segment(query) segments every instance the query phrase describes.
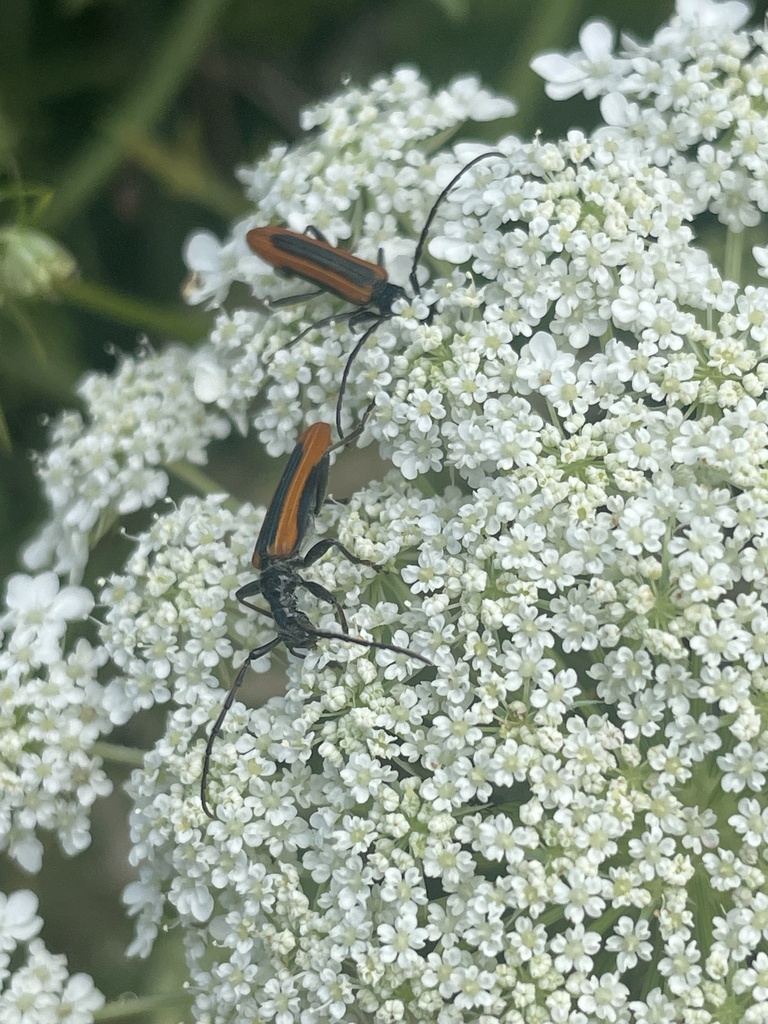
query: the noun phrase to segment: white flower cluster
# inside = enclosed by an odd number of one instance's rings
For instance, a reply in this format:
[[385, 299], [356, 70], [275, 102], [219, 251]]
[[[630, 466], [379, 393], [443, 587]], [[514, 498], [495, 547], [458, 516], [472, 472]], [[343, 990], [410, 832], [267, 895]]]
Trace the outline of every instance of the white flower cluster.
[[[377, 401], [367, 432], [397, 468], [341, 509], [323, 509], [319, 526], [389, 571], [377, 573], [328, 556], [306, 574], [344, 599], [352, 633], [389, 637], [430, 656], [435, 669], [416, 667], [404, 656], [324, 641], [302, 663], [289, 658], [287, 694], [252, 712], [236, 701], [214, 752], [209, 794], [218, 818], [209, 824], [198, 804], [203, 722], [217, 712], [215, 677], [231, 655], [226, 636], [241, 635], [246, 648], [274, 634], [268, 620], [237, 611], [232, 599], [258, 527], [258, 515], [231, 515], [218, 501], [188, 502], [155, 524], [109, 592], [104, 642], [124, 673], [111, 694], [114, 718], [172, 695], [179, 706], [131, 787], [133, 859], [141, 875], [125, 895], [138, 924], [134, 951], [147, 955], [161, 925], [180, 923], [200, 1022], [306, 1024], [328, 1021], [548, 1024], [717, 1024], [768, 1020], [768, 728], [768, 371], [768, 291], [727, 281], [691, 235], [696, 203], [647, 149], [604, 131], [589, 139], [575, 132], [557, 145], [504, 138], [493, 146], [505, 155], [479, 163], [439, 210], [428, 248], [431, 257], [458, 265], [447, 279], [433, 263], [422, 301], [379, 327], [351, 372], [348, 402], [358, 410], [371, 390]], [[403, 75], [322, 107], [319, 132], [298, 153], [276, 153], [248, 178], [262, 218], [318, 226], [336, 239], [358, 224], [353, 250], [371, 259], [386, 236], [417, 237], [434, 197], [461, 161], [425, 156], [422, 83]], [[249, 398], [269, 381], [255, 427], [274, 452], [285, 451], [309, 404], [315, 417], [331, 412], [351, 332], [327, 328], [285, 349], [298, 330], [342, 304], [320, 297], [269, 318], [248, 311], [222, 316], [205, 356], [209, 397], [242, 418]], [[228, 273], [195, 267], [200, 298], [222, 297], [231, 280], [257, 281], [232, 241]], [[270, 297], [279, 283], [264, 272], [256, 291]], [[325, 610], [307, 600], [306, 613], [320, 623]], [[753, 36], [728, 51], [751, 53]]]
[[222, 663], [227, 674], [234, 651], [229, 637], [233, 624], [230, 616], [240, 607], [231, 599], [233, 590], [243, 584], [256, 530], [254, 516], [241, 507], [236, 514], [223, 508], [221, 495], [202, 500], [188, 498], [174, 511], [156, 519], [150, 530], [141, 536], [121, 575], [113, 575], [101, 596], [104, 609], [100, 639], [120, 672], [106, 688], [104, 700], [113, 723], [122, 724], [135, 712], [172, 699], [195, 710], [195, 728], [210, 720], [211, 710], [220, 701], [222, 680], [213, 673]]
[[0, 850], [7, 850], [26, 871], [40, 870], [43, 850], [37, 830], [55, 831], [64, 850], [72, 856], [90, 844], [90, 809], [95, 799], [110, 792], [111, 785], [90, 748], [111, 725], [102, 708], [103, 692], [96, 675], [107, 659], [106, 651], [81, 638], [66, 649], [64, 639], [68, 627], [87, 618], [93, 607], [93, 596], [83, 587], [59, 587], [58, 577], [51, 572], [32, 577], [19, 574], [9, 579], [5, 612], [0, 618], [0, 761]]
[[[365, 435], [395, 467], [344, 505], [325, 505], [316, 525], [381, 571], [329, 554], [306, 570], [306, 579], [340, 596], [352, 632], [429, 655], [433, 669], [395, 652], [324, 640], [302, 661], [277, 650], [252, 668], [287, 665], [288, 692], [255, 711], [236, 700], [213, 750], [208, 795], [217, 818], [210, 823], [199, 804], [205, 738], [243, 653], [275, 635], [273, 622], [235, 603], [263, 514], [212, 497], [188, 499], [154, 522], [104, 589], [99, 648], [64, 638], [91, 610], [90, 594], [47, 575], [12, 579], [3, 619], [0, 838], [25, 868], [39, 867], [38, 827], [56, 829], [71, 853], [87, 843], [87, 807], [108, 785], [90, 751], [99, 735], [141, 709], [168, 703], [164, 733], [131, 780], [134, 881], [125, 896], [138, 925], [132, 952], [147, 956], [160, 929], [175, 924], [185, 947], [196, 1020], [208, 1024], [357, 1022], [431, 1024], [756, 1024], [768, 1021], [768, 569], [768, 290], [728, 280], [695, 241], [690, 222], [707, 206], [731, 232], [762, 217], [768, 154], [761, 137], [763, 34], [742, 32], [743, 3], [686, 2], [651, 44], [614, 58], [604, 29], [585, 29], [582, 52], [547, 74], [590, 95], [630, 96], [651, 127], [642, 146], [624, 124], [546, 144], [510, 138], [441, 155], [433, 152], [462, 120], [505, 116], [514, 108], [464, 79], [434, 98], [411, 70], [343, 95], [305, 116], [314, 135], [296, 151], [278, 150], [242, 178], [257, 209], [222, 245], [199, 235], [188, 244], [192, 298], [220, 303], [238, 280], [266, 300], [294, 291], [247, 251], [245, 231], [268, 222], [318, 228], [369, 260], [384, 246], [391, 278], [405, 282], [415, 244], [436, 196], [463, 162], [493, 148], [445, 199], [430, 230], [422, 291], [377, 328], [352, 367], [344, 413], [351, 416], [376, 397]], [[76, 415], [60, 421], [42, 471], [53, 512], [29, 562], [79, 574], [93, 542], [120, 516], [164, 497], [168, 462], [205, 460], [207, 443], [230, 429], [212, 403], [245, 428], [255, 395], [265, 397], [253, 425], [274, 455], [290, 449], [300, 422], [331, 418], [343, 365], [356, 337], [346, 323], [294, 337], [344, 305], [325, 294], [273, 314], [235, 309], [223, 314], [195, 365], [178, 349], [88, 381], [89, 426]], [[72, 1024], [89, 1021], [101, 997], [54, 962], [38, 971], [70, 999]], [[690, 182], [708, 144], [731, 156], [749, 121], [755, 142], [700, 194]], [[332, 608], [303, 593], [301, 607], [318, 627], [337, 628]], [[94, 681], [107, 656], [118, 673], [103, 693]], [[0, 992], [28, 991], [22, 966]]]
[[[382, 249], [390, 279], [405, 284], [417, 237], [435, 197], [458, 168], [455, 158], [431, 156], [436, 136], [450, 134], [465, 120], [486, 121], [515, 113], [513, 102], [491, 95], [472, 78], [460, 79], [435, 96], [412, 69], [404, 69], [374, 82], [367, 91], [352, 89], [342, 97], [305, 113], [302, 124], [313, 135], [289, 154], [285, 146], [276, 146], [264, 161], [239, 173], [254, 204], [254, 214], [234, 226], [231, 238], [222, 244], [207, 232], [190, 238], [185, 255], [196, 285], [188, 291], [189, 301], [221, 303], [234, 281], [245, 281], [260, 300], [277, 299], [308, 289], [280, 277], [249, 250], [244, 237], [250, 228], [273, 222], [301, 231], [312, 224], [333, 243], [350, 244], [355, 225], [355, 254], [375, 262]], [[253, 397], [265, 393], [267, 400], [254, 423], [270, 454], [277, 456], [290, 450], [303, 417], [300, 398], [310, 403], [318, 418], [332, 419], [342, 372], [349, 349], [349, 335], [339, 328], [313, 332], [299, 345], [289, 345], [301, 330], [339, 310], [339, 302], [326, 294], [266, 316], [264, 310], [236, 309], [220, 314], [207, 353], [200, 353], [196, 393], [228, 411], [243, 429]], [[385, 353], [397, 349], [407, 362], [407, 332], [380, 331], [358, 360], [362, 394], [390, 386], [392, 369]], [[422, 301], [415, 306], [421, 319], [427, 316], [428, 307]]]
[[750, 6], [740, 0], [677, 0], [675, 16], [657, 32], [648, 45], [624, 36], [621, 52], [616, 55], [613, 29], [603, 21], [587, 22], [580, 34], [581, 49], [568, 55], [553, 53], [537, 56], [531, 67], [547, 81], [547, 94], [558, 101], [582, 93], [587, 99], [601, 97], [600, 111], [608, 127], [604, 133], [617, 142], [637, 146], [655, 165], [667, 167], [671, 176], [680, 182], [698, 213], [710, 209], [722, 222], [735, 232], [759, 224], [768, 210], [768, 128], [764, 101], [768, 86], [768, 33], [740, 31], [750, 17]]
[[31, 569], [51, 568], [78, 581], [87, 562], [90, 550], [121, 516], [148, 507], [166, 495], [168, 485], [167, 466], [181, 459], [199, 465], [206, 461], [206, 446], [211, 440], [228, 435], [228, 421], [206, 409], [194, 395], [191, 386], [194, 370], [188, 349], [173, 346], [161, 354], [122, 361], [114, 375], [91, 374], [82, 381], [78, 392], [86, 407], [86, 418], [74, 411], [60, 417], [53, 426], [49, 451], [40, 460], [38, 470], [51, 510], [48, 522], [26, 551], [26, 563]]
[[[84, 974], [69, 975], [64, 956], [50, 953], [37, 935], [43, 922], [37, 914], [37, 899], [31, 891], [20, 890], [8, 896], [0, 892], [0, 1018], [9, 1024], [91, 1024], [104, 1004], [104, 997], [94, 986], [92, 979]], [[8, 969], [12, 959], [15, 965], [13, 972]]]

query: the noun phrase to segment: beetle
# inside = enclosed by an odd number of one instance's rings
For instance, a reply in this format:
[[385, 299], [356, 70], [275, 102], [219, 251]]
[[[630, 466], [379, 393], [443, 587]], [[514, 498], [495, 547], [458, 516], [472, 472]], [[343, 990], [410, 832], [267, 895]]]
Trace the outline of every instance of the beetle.
[[[371, 324], [357, 341], [348, 357], [342, 374], [336, 408], [336, 425], [338, 433], [342, 436], [341, 412], [344, 394], [352, 364], [367, 340], [380, 324], [393, 316], [393, 306], [396, 301], [408, 297], [404, 288], [389, 281], [380, 250], [377, 264], [365, 260], [329, 243], [317, 228], [309, 226], [303, 234], [278, 225], [252, 228], [246, 235], [246, 241], [253, 252], [284, 276], [297, 277], [317, 286], [319, 291], [272, 300], [270, 306], [275, 308], [310, 298], [322, 291], [327, 291], [350, 303], [357, 308], [342, 314], [326, 317], [304, 330], [288, 344], [294, 344], [312, 330], [340, 320], [347, 320], [352, 330], [367, 322]], [[420, 294], [417, 270], [429, 230], [441, 204], [463, 175], [480, 161], [502, 154], [496, 150], [479, 155], [468, 162], [449, 182], [438, 196], [429, 213], [417, 243], [409, 278], [414, 295]]]
[[[293, 654], [302, 657], [315, 646], [320, 638], [337, 639], [362, 646], [405, 654], [431, 667], [432, 661], [417, 652], [393, 644], [365, 639], [349, 634], [346, 616], [336, 597], [324, 587], [301, 576], [300, 571], [314, 563], [332, 548], [337, 548], [351, 563], [380, 569], [375, 563], [356, 556], [334, 538], [318, 540], [304, 555], [299, 552], [313, 521], [325, 500], [331, 452], [349, 445], [362, 431], [372, 408], [371, 403], [353, 432], [331, 445], [331, 426], [323, 422], [314, 423], [301, 434], [285, 468], [266, 513], [252, 556], [252, 567], [259, 571], [259, 577], [240, 588], [235, 596], [240, 603], [271, 618], [277, 635], [249, 652], [228, 693], [208, 737], [204, 755], [200, 791], [202, 808], [209, 817], [213, 817], [206, 796], [207, 781], [214, 742], [232, 705], [250, 664], [282, 643]], [[333, 606], [341, 628], [338, 632], [318, 629], [298, 606], [296, 592], [302, 589]], [[257, 595], [264, 597], [268, 607], [253, 604], [249, 599]]]

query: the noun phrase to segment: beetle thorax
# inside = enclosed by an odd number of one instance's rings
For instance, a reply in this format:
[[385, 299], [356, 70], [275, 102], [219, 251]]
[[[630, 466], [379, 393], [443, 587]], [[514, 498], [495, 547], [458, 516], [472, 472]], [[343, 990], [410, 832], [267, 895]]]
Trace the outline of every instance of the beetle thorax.
[[287, 647], [294, 653], [300, 650], [306, 651], [316, 646], [317, 638], [314, 634], [314, 627], [305, 613], [298, 608], [296, 590], [302, 583], [292, 564], [281, 562], [277, 564], [271, 564], [262, 570], [259, 580], [262, 595], [268, 603], [273, 616], [276, 630]]
[[399, 299], [408, 299], [405, 289], [398, 285], [390, 283], [389, 281], [381, 281], [376, 283], [372, 290], [371, 295], [370, 305], [377, 307], [383, 316], [391, 315], [393, 303]]

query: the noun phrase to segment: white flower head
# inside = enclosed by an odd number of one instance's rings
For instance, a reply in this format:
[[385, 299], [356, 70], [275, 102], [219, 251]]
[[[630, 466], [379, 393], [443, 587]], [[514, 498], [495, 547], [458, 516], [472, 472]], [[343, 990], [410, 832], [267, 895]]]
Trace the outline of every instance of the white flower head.
[[695, 203], [696, 213], [714, 212], [725, 225], [737, 232], [760, 223], [761, 212], [767, 209], [764, 168], [764, 123], [759, 82], [765, 57], [763, 34], [755, 33], [753, 46], [749, 32], [739, 31], [750, 16], [750, 6], [740, 0], [677, 0], [675, 14], [647, 45], [624, 36], [618, 50], [614, 33], [602, 21], [589, 22], [580, 33], [581, 50], [569, 55], [553, 53], [535, 57], [531, 67], [546, 80], [547, 95], [560, 101], [581, 92], [587, 99], [602, 97], [600, 108], [607, 127], [600, 132], [607, 140], [619, 138], [645, 152], [647, 158], [661, 166], [669, 166], [674, 179]]
[[[258, 509], [215, 493], [181, 499], [138, 532], [131, 555], [103, 587], [98, 650], [110, 659], [110, 683], [74, 720], [79, 752], [139, 711], [153, 709], [160, 736], [128, 783], [135, 880], [125, 894], [142, 956], [170, 923], [182, 933], [195, 1019], [216, 1022], [400, 1019], [404, 1006], [418, 1024], [515, 1016], [559, 1020], [718, 1020], [724, 979], [734, 978], [734, 1011], [746, 1020], [762, 999], [766, 904], [763, 846], [768, 748], [762, 714], [768, 682], [768, 372], [768, 292], [727, 280], [695, 237], [691, 221], [707, 208], [734, 229], [763, 214], [759, 111], [762, 37], [741, 32], [733, 5], [719, 28], [680, 6], [670, 38], [641, 47], [594, 23], [582, 32], [582, 51], [554, 69], [561, 85], [606, 97], [612, 122], [588, 137], [575, 130], [560, 140], [500, 138], [431, 212], [468, 151], [435, 153], [437, 141], [467, 118], [511, 109], [466, 79], [434, 95], [411, 68], [352, 89], [304, 114], [313, 136], [240, 172], [254, 212], [231, 232], [238, 239], [255, 223], [315, 228], [374, 267], [386, 239], [406, 255], [431, 217], [414, 284], [408, 265], [397, 303], [380, 311], [327, 292], [281, 306], [296, 284], [249, 260], [230, 268], [212, 258], [201, 295], [242, 279], [274, 310], [228, 309], [194, 362], [173, 354], [121, 369], [129, 397], [119, 405], [113, 381], [93, 379], [88, 390], [97, 415], [62, 426], [46, 469], [57, 542], [81, 513], [86, 551], [106, 519], [149, 506], [165, 494], [164, 465], [185, 459], [197, 468], [231, 421], [249, 427], [273, 456], [291, 451], [305, 422], [333, 422], [343, 375], [342, 423], [355, 423], [374, 400], [360, 445], [373, 445], [390, 468], [338, 505], [306, 489], [323, 557], [310, 557], [309, 514], [275, 588], [238, 604], [237, 589], [256, 579], [251, 560], [271, 488], [258, 482]], [[22, 811], [25, 795], [59, 787], [88, 804], [100, 787], [90, 759], [79, 787], [67, 772], [57, 690], [29, 670], [30, 652], [13, 649], [3, 763], [21, 765], [8, 811], [20, 850], [37, 837]], [[94, 681], [101, 664], [81, 650], [57, 671]], [[210, 821], [200, 805], [200, 776], [207, 754]], [[306, 624], [293, 648], [285, 621]]]
[[[531, 144], [505, 138], [461, 179], [436, 212], [421, 256], [423, 316], [410, 292], [409, 257], [436, 195], [478, 148], [427, 161], [416, 147], [429, 104], [418, 78], [404, 72], [312, 113], [319, 135], [296, 155], [283, 151], [243, 175], [265, 221], [316, 226], [337, 242], [359, 221], [366, 229], [344, 245], [369, 260], [402, 229], [404, 305], [375, 327], [349, 371], [343, 411], [352, 418], [376, 396], [366, 434], [395, 468], [342, 507], [321, 509], [315, 529], [390, 571], [377, 574], [329, 554], [301, 571], [341, 600], [352, 636], [388, 639], [429, 655], [433, 669], [399, 655], [324, 637], [300, 659], [271, 648], [246, 677], [212, 751], [208, 795], [216, 820], [205, 823], [196, 790], [205, 736], [233, 674], [233, 651], [270, 643], [275, 622], [233, 604], [261, 518], [247, 508], [235, 516], [217, 500], [184, 503], [143, 535], [125, 576], [111, 581], [104, 641], [124, 670], [107, 695], [115, 723], [136, 707], [175, 701], [164, 735], [131, 781], [142, 876], [126, 895], [138, 922], [134, 950], [147, 955], [166, 913], [192, 931], [208, 921], [216, 943], [196, 940], [188, 959], [200, 1011], [244, 1020], [285, 990], [293, 1014], [320, 1003], [341, 1020], [362, 1000], [383, 1016], [397, 1011], [384, 994], [398, 990], [430, 1020], [495, 1008], [509, 986], [563, 1002], [557, 1012], [620, 1020], [655, 1012], [661, 997], [632, 1000], [631, 972], [643, 966], [682, 1008], [703, 977], [700, 951], [689, 935], [687, 882], [699, 870], [721, 898], [751, 885], [766, 773], [753, 672], [765, 664], [760, 598], [768, 578], [762, 467], [768, 439], [764, 386], [747, 382], [762, 348], [762, 294], [727, 287], [688, 226], [696, 208], [670, 169], [662, 135], [645, 151], [615, 131]], [[362, 335], [341, 320], [303, 334], [314, 320], [345, 309], [336, 297], [321, 295], [269, 318], [236, 310], [219, 318], [202, 376], [210, 398], [231, 413], [267, 387], [253, 425], [275, 455], [290, 449], [311, 395], [313, 418], [332, 418], [346, 355]], [[250, 710], [252, 679], [280, 664], [288, 677], [286, 692]], [[300, 602], [309, 620], [335, 633], [337, 616], [310, 592]], [[706, 778], [729, 808], [726, 819], [693, 796]], [[399, 132], [412, 134], [408, 157], [398, 163], [382, 146]], [[657, 122], [629, 97], [634, 124], [654, 134]], [[611, 95], [619, 96], [629, 57], [611, 63]], [[613, 41], [598, 28], [586, 37], [596, 59]], [[178, 865], [178, 836], [189, 836], [195, 850]], [[233, 961], [249, 976], [235, 992], [229, 983]], [[265, 297], [278, 282], [265, 271], [254, 290]], [[435, 101], [455, 116], [458, 90]], [[744, 605], [740, 582], [748, 577], [755, 597]], [[311, 192], [298, 165], [317, 168]], [[711, 860], [720, 845], [740, 853]], [[285, 954], [306, 968], [286, 971]]]
[[617, 81], [628, 62], [616, 59], [612, 54], [615, 43], [615, 32], [607, 22], [598, 19], [587, 22], [579, 32], [581, 50], [567, 56], [556, 53], [544, 54], [532, 59], [531, 68], [545, 80], [547, 95], [554, 100], [567, 99], [582, 91], [588, 100], [599, 94], [607, 83]]
[[54, 572], [46, 572], [33, 577], [23, 574], [17, 574], [8, 579], [6, 597], [7, 612], [0, 618], [0, 630], [13, 630], [12, 643], [19, 646], [31, 646], [33, 650], [33, 660], [36, 665], [50, 663], [59, 657], [61, 648], [59, 642], [66, 632], [68, 622], [85, 619], [92, 609], [94, 601], [90, 592], [82, 587], [69, 586], [60, 589], [59, 579]]

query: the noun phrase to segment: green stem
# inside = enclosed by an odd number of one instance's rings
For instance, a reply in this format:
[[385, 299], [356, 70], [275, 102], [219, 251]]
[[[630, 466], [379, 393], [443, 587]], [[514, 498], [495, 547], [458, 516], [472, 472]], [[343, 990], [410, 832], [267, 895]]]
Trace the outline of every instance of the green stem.
[[220, 181], [197, 161], [192, 161], [184, 154], [177, 154], [133, 126], [128, 126], [121, 132], [120, 139], [127, 157], [133, 159], [146, 171], [165, 184], [169, 191], [184, 198], [201, 204], [227, 220], [242, 217], [248, 209], [248, 204], [241, 193]]
[[[584, 13], [582, 0], [559, 0], [556, 9], [556, 17], [543, 17], [528, 19], [527, 26], [530, 31], [521, 33], [515, 42], [516, 54], [537, 54], [548, 50], [569, 49], [568, 43], [576, 36], [575, 27], [583, 21]], [[504, 77], [503, 83], [499, 83], [500, 91], [514, 97], [518, 105], [518, 134], [535, 132], [539, 125], [530, 123], [530, 112], [538, 109], [537, 103], [543, 88], [543, 81], [530, 68], [527, 61], [513, 61], [510, 65], [514, 70]]]
[[726, 232], [724, 267], [724, 274], [726, 278], [735, 282], [739, 283], [741, 278], [741, 266], [744, 244], [744, 232], [729, 231]]
[[226, 488], [220, 483], [212, 478], [200, 468], [186, 461], [180, 461], [169, 464], [165, 467], [169, 473], [188, 484], [198, 492], [204, 495], [226, 493]]
[[50, 201], [52, 196], [52, 191], [49, 185], [40, 185], [17, 182], [11, 185], [0, 188], [0, 202], [13, 201], [17, 206], [16, 220], [26, 223], [29, 219], [24, 204], [24, 200], [31, 199], [35, 200], [32, 219], [33, 221]]
[[176, 1004], [188, 1006], [191, 1000], [189, 994], [177, 991], [173, 993], [167, 993], [139, 998], [123, 998], [107, 1004], [99, 1010], [95, 1011], [93, 1016], [95, 1021], [102, 1022], [148, 1014], [167, 1006]]
[[227, 0], [189, 0], [180, 5], [156, 51], [149, 67], [137, 76], [137, 85], [118, 110], [103, 123], [101, 129], [70, 166], [65, 169], [45, 217], [47, 228], [54, 229], [71, 220], [120, 164], [124, 156], [121, 141], [126, 131], [135, 130], [147, 132], [155, 125], [179, 90], [196, 58], [211, 37], [212, 30], [227, 8]]
[[87, 310], [104, 314], [120, 322], [187, 342], [197, 342], [210, 330], [211, 320], [210, 315], [190, 310], [175, 310], [132, 298], [96, 283], [74, 279], [57, 284], [56, 296], [71, 304]]
[[[72, 367], [66, 364], [61, 352], [55, 352], [42, 364], [26, 359], [19, 359], [17, 352], [10, 346], [0, 344], [0, 376], [12, 380], [16, 388], [25, 387], [30, 391], [61, 404], [79, 406], [79, 399], [71, 393], [74, 383]], [[3, 320], [0, 316], [0, 333], [4, 325]]]
[[0, 453], [8, 455], [12, 452], [12, 441], [6, 418], [1, 405], [0, 407]]
[[106, 761], [118, 764], [125, 764], [135, 767], [141, 767], [144, 763], [145, 751], [135, 748], [131, 748], [103, 741], [97, 741], [91, 749], [92, 753]]
[[20, 330], [28, 339], [33, 357], [41, 364], [47, 364], [48, 358], [44, 343], [38, 333], [32, 320], [26, 313], [21, 304], [10, 299], [6, 299], [6, 306], [9, 313], [16, 322]]
[[689, 904], [693, 909], [693, 919], [694, 937], [704, 957], [709, 954], [713, 939], [711, 926], [714, 916], [720, 909], [720, 905], [715, 893], [710, 886], [708, 873], [702, 869], [694, 873], [687, 886]]

